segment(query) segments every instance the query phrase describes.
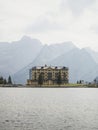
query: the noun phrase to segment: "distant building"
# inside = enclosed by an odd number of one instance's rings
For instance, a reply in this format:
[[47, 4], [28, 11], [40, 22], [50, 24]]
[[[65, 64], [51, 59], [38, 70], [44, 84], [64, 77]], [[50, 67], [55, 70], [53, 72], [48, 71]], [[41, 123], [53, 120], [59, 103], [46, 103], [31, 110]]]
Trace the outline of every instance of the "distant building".
[[29, 71], [29, 79], [27, 80], [27, 84], [29, 85], [38, 86], [39, 84], [39, 77], [42, 76], [42, 79], [40, 79], [44, 81], [42, 81], [43, 83], [41, 84], [46, 85], [55, 85], [59, 84], [57, 82], [59, 74], [61, 78], [61, 84], [65, 84], [69, 82], [69, 71], [68, 73], [69, 69], [67, 67], [63, 66], [50, 66], [44, 65], [46, 66], [38, 66], [32, 67]]

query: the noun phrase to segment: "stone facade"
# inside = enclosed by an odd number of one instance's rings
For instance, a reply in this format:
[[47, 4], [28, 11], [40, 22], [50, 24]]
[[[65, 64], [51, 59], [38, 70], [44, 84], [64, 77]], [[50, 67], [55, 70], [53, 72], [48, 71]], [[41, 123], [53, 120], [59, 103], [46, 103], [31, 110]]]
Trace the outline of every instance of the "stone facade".
[[60, 73], [61, 79], [61, 84], [65, 84], [69, 82], [69, 72], [68, 74], [69, 69], [67, 67], [63, 66], [50, 66], [44, 65], [46, 66], [38, 66], [32, 67], [29, 71], [29, 80], [28, 78], [27, 83], [28, 85], [37, 86], [39, 85], [39, 76], [41, 75], [43, 79], [43, 83], [41, 84], [46, 85], [57, 85], [58, 76]]

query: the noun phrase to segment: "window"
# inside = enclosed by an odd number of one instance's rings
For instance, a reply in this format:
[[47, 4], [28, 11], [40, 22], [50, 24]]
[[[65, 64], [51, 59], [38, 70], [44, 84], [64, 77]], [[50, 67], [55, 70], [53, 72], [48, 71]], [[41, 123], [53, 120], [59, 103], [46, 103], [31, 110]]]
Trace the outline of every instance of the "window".
[[48, 80], [51, 80], [52, 78], [52, 73], [50, 72], [48, 72]]
[[34, 80], [36, 80], [36, 71], [34, 74]]

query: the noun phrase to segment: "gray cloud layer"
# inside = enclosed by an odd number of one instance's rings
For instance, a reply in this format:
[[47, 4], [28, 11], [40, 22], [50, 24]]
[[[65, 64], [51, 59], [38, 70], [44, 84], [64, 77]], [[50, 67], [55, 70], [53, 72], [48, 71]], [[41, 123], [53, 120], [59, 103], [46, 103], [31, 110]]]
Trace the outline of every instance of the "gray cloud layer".
[[96, 0], [13, 0], [7, 1], [9, 0], [0, 0], [0, 41], [8, 41], [17, 40], [25, 34], [31, 36], [31, 37], [40, 39], [43, 43], [58, 42], [65, 41], [70, 41], [74, 42], [80, 46], [87, 46], [85, 45], [91, 46], [95, 45], [95, 49], [96, 48], [98, 47], [97, 42], [98, 44], [98, 1]]
[[76, 15], [80, 15], [83, 11], [95, 2], [97, 0], [62, 0], [62, 4], [61, 4], [63, 9], [68, 8], [72, 11], [72, 13]]
[[63, 30], [64, 29], [63, 25], [60, 24], [55, 21], [52, 21], [51, 19], [51, 21], [45, 17], [40, 19], [39, 17], [35, 22], [33, 22], [31, 26], [30, 25], [26, 31], [30, 32], [28, 31], [35, 33], [41, 33], [50, 31], [57, 30], [58, 31], [59, 30]]

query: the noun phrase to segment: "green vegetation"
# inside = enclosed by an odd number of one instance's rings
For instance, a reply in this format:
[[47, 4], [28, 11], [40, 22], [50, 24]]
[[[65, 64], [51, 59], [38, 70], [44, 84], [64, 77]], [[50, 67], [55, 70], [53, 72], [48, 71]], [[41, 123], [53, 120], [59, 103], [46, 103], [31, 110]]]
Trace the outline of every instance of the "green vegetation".
[[11, 76], [9, 76], [8, 79], [8, 84], [12, 84]]
[[3, 83], [3, 85], [8, 84], [12, 84], [11, 76], [8, 77], [8, 81], [4, 78], [1, 76], [0, 78], [0, 82], [1, 86]]
[[57, 79], [57, 84], [60, 86], [62, 83], [61, 73], [59, 71]]
[[94, 84], [87, 84], [86, 86], [89, 88], [98, 88], [98, 84], [92, 83]]
[[0, 80], [0, 84], [7, 84], [6, 78], [5, 80], [1, 75]]
[[41, 73], [40, 74], [38, 80], [38, 84], [41, 86], [43, 83], [43, 77]]
[[[39, 87], [46, 88], [84, 88], [88, 86], [81, 84], [69, 83], [67, 84], [59, 84], [61, 85], [55, 84], [51, 85], [47, 84], [47, 85], [42, 84], [38, 84], [41, 86]], [[38, 87], [40, 86], [36, 86], [34, 87]]]

